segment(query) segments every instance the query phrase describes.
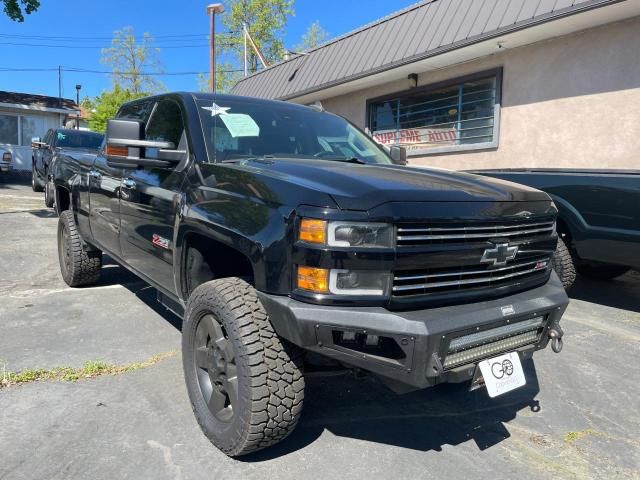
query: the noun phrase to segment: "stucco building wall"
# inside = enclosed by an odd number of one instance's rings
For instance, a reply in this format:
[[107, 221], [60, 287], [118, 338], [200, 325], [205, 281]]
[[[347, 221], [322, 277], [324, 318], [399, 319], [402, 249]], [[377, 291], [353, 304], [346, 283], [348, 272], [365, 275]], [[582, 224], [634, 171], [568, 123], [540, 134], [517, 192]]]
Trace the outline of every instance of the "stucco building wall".
[[[499, 144], [495, 149], [411, 157], [409, 162], [420, 165], [430, 165], [453, 169], [538, 167], [575, 168], [611, 168], [640, 169], [640, 16], [632, 19], [514, 49], [505, 48], [488, 57], [436, 71], [419, 73], [418, 85], [426, 85], [502, 66], [502, 105], [500, 113]], [[406, 91], [410, 85], [406, 79], [332, 98], [323, 99], [322, 103], [327, 110], [343, 115], [362, 127], [366, 127], [366, 101], [390, 93]]]

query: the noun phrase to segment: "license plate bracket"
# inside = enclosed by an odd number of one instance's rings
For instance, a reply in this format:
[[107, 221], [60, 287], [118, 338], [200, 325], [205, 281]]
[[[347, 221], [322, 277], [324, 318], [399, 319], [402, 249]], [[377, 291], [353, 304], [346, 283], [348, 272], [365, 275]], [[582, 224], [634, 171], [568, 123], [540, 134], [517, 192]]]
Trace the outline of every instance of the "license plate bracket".
[[525, 385], [526, 381], [519, 354], [516, 352], [511, 352], [489, 359], [481, 361], [478, 365], [488, 392], [489, 396], [493, 398]]

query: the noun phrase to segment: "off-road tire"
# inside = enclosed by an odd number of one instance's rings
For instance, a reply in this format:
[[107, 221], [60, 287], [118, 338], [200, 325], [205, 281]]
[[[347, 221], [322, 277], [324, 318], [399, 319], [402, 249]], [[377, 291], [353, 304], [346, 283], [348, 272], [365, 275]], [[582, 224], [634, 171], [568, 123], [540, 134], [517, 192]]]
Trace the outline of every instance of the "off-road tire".
[[[275, 332], [254, 288], [240, 278], [226, 278], [207, 282], [197, 287], [188, 299], [182, 332], [182, 345], [183, 365], [187, 389], [195, 416], [204, 433], [214, 445], [227, 455], [234, 457], [249, 454], [278, 443], [293, 431], [301, 415], [303, 404], [305, 382], [303, 374], [302, 351], [279, 337]], [[206, 315], [212, 315], [222, 326], [233, 350], [237, 375], [237, 406], [233, 405], [233, 414], [230, 420], [224, 422], [217, 418], [209, 408], [199, 382], [200, 367], [196, 365], [195, 347], [198, 324]]]
[[72, 211], [66, 210], [60, 214], [58, 225], [58, 251], [61, 273], [64, 280], [70, 287], [76, 287], [95, 284], [99, 280], [102, 263], [102, 251], [89, 251], [83, 246], [83, 242], [78, 232]]
[[577, 272], [582, 275], [598, 280], [610, 280], [625, 274], [631, 269], [625, 266], [611, 264], [590, 262], [584, 262], [578, 262], [576, 265]]
[[42, 181], [39, 177], [35, 168], [35, 165], [32, 164], [32, 179], [31, 183], [32, 189], [35, 192], [43, 192], [44, 190], [44, 185]]
[[565, 289], [567, 289], [571, 287], [575, 281], [576, 277], [576, 272], [572, 256], [569, 250], [563, 240], [559, 237], [556, 250], [552, 258], [552, 266], [560, 279]]
[[44, 189], [45, 193], [45, 203], [46, 207], [51, 208], [53, 208], [55, 204], [55, 192], [53, 189], [52, 181], [48, 180], [45, 185]]

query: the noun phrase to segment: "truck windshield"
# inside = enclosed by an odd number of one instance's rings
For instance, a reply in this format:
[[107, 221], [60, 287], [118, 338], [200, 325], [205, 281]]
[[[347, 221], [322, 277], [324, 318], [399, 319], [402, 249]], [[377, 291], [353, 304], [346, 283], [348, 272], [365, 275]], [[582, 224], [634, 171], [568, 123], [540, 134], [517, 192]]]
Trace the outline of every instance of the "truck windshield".
[[198, 99], [197, 104], [211, 162], [221, 162], [247, 158], [265, 157], [307, 159], [312, 161], [319, 159], [374, 164], [393, 164], [391, 158], [370, 138], [341, 117], [332, 114], [298, 106], [274, 103], [266, 106], [261, 102], [252, 102], [245, 99], [237, 100], [228, 97], [215, 99]]
[[73, 130], [62, 130], [56, 132], [55, 141], [55, 146], [62, 148], [70, 148], [98, 150], [103, 142], [103, 135], [98, 133]]

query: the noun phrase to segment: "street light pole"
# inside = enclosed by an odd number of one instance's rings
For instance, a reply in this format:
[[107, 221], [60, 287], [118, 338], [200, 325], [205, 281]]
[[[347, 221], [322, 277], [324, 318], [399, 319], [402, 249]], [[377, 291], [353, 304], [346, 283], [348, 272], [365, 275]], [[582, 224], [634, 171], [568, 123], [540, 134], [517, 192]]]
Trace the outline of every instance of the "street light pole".
[[79, 110], [78, 111], [76, 122], [76, 129], [79, 130], [80, 128], [80, 102], [79, 104], [80, 91], [82, 87], [80, 84], [76, 84], [75, 89], [76, 87], [77, 95], [77, 103], [76, 101]]
[[216, 73], [216, 65], [215, 42], [215, 13], [224, 13], [224, 5], [219, 3], [207, 5], [207, 13], [210, 17], [210, 70], [209, 85], [211, 93], [215, 93], [216, 87], [216, 83], [215, 79]]

